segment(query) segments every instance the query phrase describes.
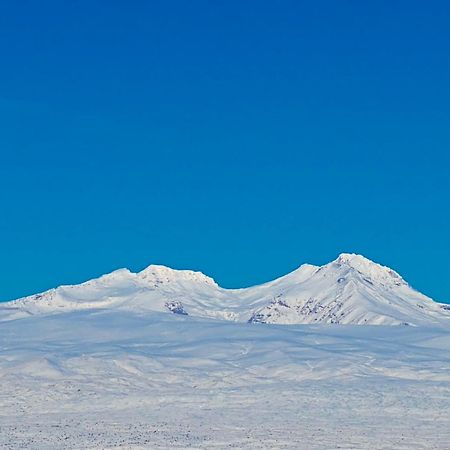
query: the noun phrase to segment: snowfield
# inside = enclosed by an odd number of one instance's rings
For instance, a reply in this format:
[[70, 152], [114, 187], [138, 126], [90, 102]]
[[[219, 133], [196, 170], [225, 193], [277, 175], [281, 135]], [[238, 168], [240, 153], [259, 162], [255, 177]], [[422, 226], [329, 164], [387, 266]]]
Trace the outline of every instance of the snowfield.
[[123, 311], [93, 310], [21, 319], [2, 323], [0, 347], [0, 448], [9, 449], [201, 448], [346, 449], [415, 449], [450, 448], [450, 335], [446, 329], [409, 327], [326, 325], [297, 325], [291, 326], [236, 323], [160, 313], [140, 314]]
[[[122, 270], [79, 286], [63, 287], [36, 296], [0, 305], [0, 449], [161, 449], [184, 448], [213, 449], [450, 449], [450, 332], [448, 310], [409, 287], [395, 272], [353, 256], [342, 256], [323, 268], [308, 266], [266, 285], [240, 290], [224, 290], [204, 274], [152, 266], [139, 274]], [[337, 291], [344, 306], [342, 316], [361, 324], [361, 317], [386, 325], [354, 325], [330, 320], [314, 321], [320, 313], [300, 314], [291, 311], [307, 297], [325, 305]], [[280, 324], [256, 323], [271, 313], [264, 309], [277, 304], [274, 293], [283, 294], [283, 305], [277, 305], [283, 323], [291, 322], [298, 317], [314, 323]]]

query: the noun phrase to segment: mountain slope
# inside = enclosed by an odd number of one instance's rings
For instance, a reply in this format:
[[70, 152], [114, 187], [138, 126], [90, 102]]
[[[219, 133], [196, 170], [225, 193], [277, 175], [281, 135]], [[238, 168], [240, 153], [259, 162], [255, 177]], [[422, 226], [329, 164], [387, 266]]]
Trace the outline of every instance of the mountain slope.
[[275, 323], [282, 324], [317, 323], [392, 325], [406, 324], [413, 325], [450, 324], [450, 311], [412, 288], [393, 270], [375, 263], [360, 255], [342, 253], [336, 260], [323, 266], [303, 265], [293, 272], [276, 280], [261, 285], [243, 289], [223, 289], [213, 279], [201, 273], [188, 270], [176, 270], [153, 264], [137, 274], [124, 268], [79, 285], [61, 287], [36, 295], [3, 304], [0, 308], [0, 320], [10, 320], [37, 314], [53, 314], [78, 310], [101, 309], [123, 309], [141, 313], [155, 311], [244, 322]]

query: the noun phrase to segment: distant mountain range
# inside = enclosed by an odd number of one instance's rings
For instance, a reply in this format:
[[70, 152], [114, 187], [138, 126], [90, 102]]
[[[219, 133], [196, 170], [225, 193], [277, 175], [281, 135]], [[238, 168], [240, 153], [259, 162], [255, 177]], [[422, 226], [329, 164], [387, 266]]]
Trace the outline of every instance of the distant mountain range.
[[242, 289], [226, 289], [221, 287], [211, 278], [202, 273], [188, 270], [176, 270], [163, 266], [151, 265], [139, 273], [133, 273], [126, 269], [121, 269], [82, 284], [70, 286], [61, 286], [43, 293], [0, 304], [0, 321], [11, 320], [38, 314], [50, 315], [80, 310], [91, 310], [106, 309], [135, 311], [141, 313], [153, 311], [241, 322], [284, 324], [312, 323], [374, 325], [450, 325], [450, 307], [436, 302], [412, 288], [399, 274], [360, 255], [352, 254], [341, 254], [337, 259], [323, 266], [305, 264], [287, 275], [261, 285]]

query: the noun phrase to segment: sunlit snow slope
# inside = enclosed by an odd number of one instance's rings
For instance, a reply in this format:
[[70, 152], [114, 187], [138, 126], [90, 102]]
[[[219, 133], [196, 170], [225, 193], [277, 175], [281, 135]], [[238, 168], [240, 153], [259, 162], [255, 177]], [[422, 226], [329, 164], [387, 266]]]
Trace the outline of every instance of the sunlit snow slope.
[[80, 310], [103, 309], [124, 309], [137, 312], [154, 311], [243, 322], [277, 323], [281, 324], [314, 323], [396, 325], [450, 325], [450, 312], [447, 306], [435, 302], [412, 288], [395, 271], [375, 263], [362, 256], [353, 254], [341, 254], [336, 260], [323, 266], [303, 265], [293, 272], [276, 280], [261, 285], [243, 289], [224, 289], [217, 285], [213, 279], [199, 272], [172, 269], [162, 266], [152, 265], [137, 274], [124, 268], [79, 285], [59, 287], [46, 292], [3, 304], [0, 308], [0, 321], [19, 318], [37, 314], [53, 314]]

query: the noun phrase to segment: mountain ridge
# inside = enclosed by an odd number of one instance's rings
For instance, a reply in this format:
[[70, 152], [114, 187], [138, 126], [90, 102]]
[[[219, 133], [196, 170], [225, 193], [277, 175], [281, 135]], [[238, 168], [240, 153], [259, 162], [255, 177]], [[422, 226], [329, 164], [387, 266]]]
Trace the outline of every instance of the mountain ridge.
[[262, 284], [245, 288], [233, 289], [222, 288], [210, 277], [198, 271], [173, 269], [165, 266], [153, 264], [136, 273], [126, 269], [120, 269], [77, 285], [63, 285], [40, 294], [33, 295], [5, 303], [0, 306], [0, 321], [17, 319], [31, 315], [63, 313], [74, 310], [116, 308], [131, 310], [137, 313], [164, 312], [242, 322], [286, 324], [308, 323], [394, 325], [446, 325], [450, 323], [450, 310], [415, 290], [394, 270], [355, 253], [341, 253], [336, 259], [322, 266], [304, 264], [288, 274]]

